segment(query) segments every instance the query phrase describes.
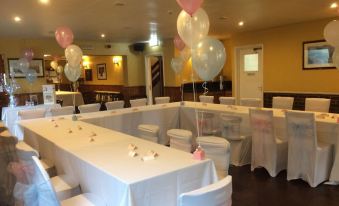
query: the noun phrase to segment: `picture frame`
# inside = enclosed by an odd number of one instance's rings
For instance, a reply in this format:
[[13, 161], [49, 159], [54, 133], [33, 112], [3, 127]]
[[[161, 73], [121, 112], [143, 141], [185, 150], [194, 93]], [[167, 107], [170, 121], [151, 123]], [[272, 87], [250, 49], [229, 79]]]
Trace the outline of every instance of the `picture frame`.
[[92, 69], [85, 69], [85, 81], [92, 81], [93, 80]]
[[336, 69], [332, 59], [332, 56], [334, 52], [335, 48], [329, 44], [324, 40], [317, 40], [315, 41], [311, 41], [303, 42], [303, 70], [308, 70], [329, 69]]
[[[8, 71], [10, 75], [13, 74], [14, 74], [14, 78], [25, 78], [25, 74], [20, 70], [18, 68], [18, 62], [19, 58], [9, 58], [8, 61]], [[36, 70], [37, 74], [37, 77], [44, 77], [44, 64], [43, 59], [33, 59], [30, 63], [30, 67], [28, 68]]]
[[104, 64], [98, 64], [96, 65], [97, 69], [97, 79], [100, 80], [107, 80], [107, 75], [106, 64], [102, 63]]

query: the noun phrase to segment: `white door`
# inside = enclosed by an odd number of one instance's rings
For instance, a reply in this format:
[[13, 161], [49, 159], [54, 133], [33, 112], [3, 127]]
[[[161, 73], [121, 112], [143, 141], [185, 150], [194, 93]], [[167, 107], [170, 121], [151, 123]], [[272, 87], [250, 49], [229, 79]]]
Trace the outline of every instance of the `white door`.
[[237, 84], [238, 88], [237, 95], [239, 99], [244, 98], [256, 98], [263, 99], [263, 74], [262, 53], [263, 55], [262, 47], [258, 47], [244, 48], [239, 48], [238, 51], [237, 60], [238, 70], [237, 75], [238, 73]]

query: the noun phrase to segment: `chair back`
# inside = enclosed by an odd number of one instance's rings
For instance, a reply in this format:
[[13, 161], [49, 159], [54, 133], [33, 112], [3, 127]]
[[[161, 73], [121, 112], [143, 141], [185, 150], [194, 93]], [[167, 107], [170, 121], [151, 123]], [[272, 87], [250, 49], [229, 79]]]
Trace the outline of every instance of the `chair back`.
[[20, 120], [35, 119], [40, 118], [44, 118], [46, 115], [46, 110], [44, 109], [34, 109], [32, 110], [24, 110], [18, 111], [18, 115]]
[[155, 103], [158, 104], [163, 104], [171, 102], [170, 101], [170, 97], [155, 97]]
[[240, 124], [243, 118], [235, 116], [232, 115], [222, 114], [220, 115], [221, 123], [221, 136], [227, 139], [232, 140], [240, 140]]
[[240, 105], [242, 106], [253, 107], [261, 107], [261, 100], [257, 98], [242, 98], [240, 101]]
[[219, 97], [219, 100], [220, 104], [227, 105], [235, 105], [236, 99], [235, 101], [235, 97]]
[[138, 124], [139, 137], [143, 139], [157, 143], [158, 143], [159, 130], [160, 130], [159, 126], [150, 124], [140, 124], [139, 126]]
[[329, 112], [330, 104], [331, 99], [319, 98], [306, 98], [305, 101], [305, 111], [321, 112], [325, 112], [327, 113]]
[[214, 96], [210, 96], [200, 95], [199, 98], [200, 102], [207, 103], [214, 103]]
[[277, 155], [277, 152], [271, 152], [277, 150], [276, 141], [274, 134], [273, 117], [273, 111], [269, 110], [254, 109], [250, 109], [250, 122], [252, 133], [252, 165], [259, 165], [263, 166], [270, 163], [268, 162], [272, 155]]
[[147, 104], [147, 99], [145, 98], [141, 98], [143, 99], [138, 99], [130, 100], [131, 107], [133, 107], [146, 106]]
[[105, 105], [107, 110], [121, 109], [124, 108], [124, 101], [120, 100], [121, 101], [106, 102]]
[[283, 109], [292, 110], [293, 108], [294, 98], [292, 97], [273, 97], [273, 99], [272, 108]]
[[189, 192], [181, 194], [179, 198], [179, 206], [231, 206], [232, 204], [232, 176], [228, 176], [223, 179], [215, 183], [196, 190]]
[[64, 107], [56, 108], [51, 108], [51, 112], [52, 116], [70, 115], [73, 114], [74, 110], [74, 107], [72, 106], [68, 106]]
[[99, 103], [93, 103], [95, 104], [90, 104], [82, 105], [78, 106], [78, 108], [80, 112], [81, 113], [85, 113], [96, 112], [100, 111], [101, 104]]
[[220, 128], [219, 127], [216, 123], [216, 117], [215, 113], [204, 110], [199, 110], [197, 111], [198, 119], [198, 124], [200, 136], [211, 135], [218, 133]]

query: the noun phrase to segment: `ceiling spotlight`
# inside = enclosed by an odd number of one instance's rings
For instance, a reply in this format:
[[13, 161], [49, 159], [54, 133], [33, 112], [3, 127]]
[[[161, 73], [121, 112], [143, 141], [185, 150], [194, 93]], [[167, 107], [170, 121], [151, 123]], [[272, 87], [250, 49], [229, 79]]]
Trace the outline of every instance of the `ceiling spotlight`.
[[19, 16], [15, 16], [14, 19], [15, 22], [21, 22], [21, 18]]
[[125, 6], [125, 3], [118, 1], [117, 1], [113, 4], [116, 6], [120, 7]]
[[334, 9], [338, 7], [338, 3], [337, 2], [333, 2], [330, 6], [331, 9]]
[[244, 21], [240, 21], [238, 24], [238, 26], [242, 27], [243, 25], [244, 27]]
[[101, 38], [105, 38], [107, 36], [105, 34], [101, 34]]
[[42, 4], [48, 4], [49, 2], [49, 0], [40, 0], [38, 1]]
[[224, 16], [220, 16], [222, 17], [219, 17], [219, 20], [225, 21], [228, 20], [228, 17]]

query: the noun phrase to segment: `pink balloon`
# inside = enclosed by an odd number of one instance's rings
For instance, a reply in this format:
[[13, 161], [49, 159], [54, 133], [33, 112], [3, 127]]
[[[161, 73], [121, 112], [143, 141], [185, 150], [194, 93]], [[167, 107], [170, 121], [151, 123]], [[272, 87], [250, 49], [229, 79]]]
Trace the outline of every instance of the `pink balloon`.
[[174, 38], [174, 44], [176, 48], [180, 51], [182, 51], [185, 47], [186, 46], [182, 39], [181, 39], [179, 35], [175, 35], [177, 36]]
[[30, 48], [26, 49], [25, 49], [23, 53], [24, 58], [26, 58], [29, 62], [33, 59], [34, 55], [34, 53], [32, 49]]
[[66, 48], [73, 43], [73, 40], [74, 36], [72, 30], [69, 28], [64, 26], [56, 28], [55, 37], [58, 43], [61, 47], [65, 49]]
[[177, 2], [182, 9], [186, 11], [186, 12], [192, 16], [201, 6], [203, 2], [203, 0], [177, 0]]

